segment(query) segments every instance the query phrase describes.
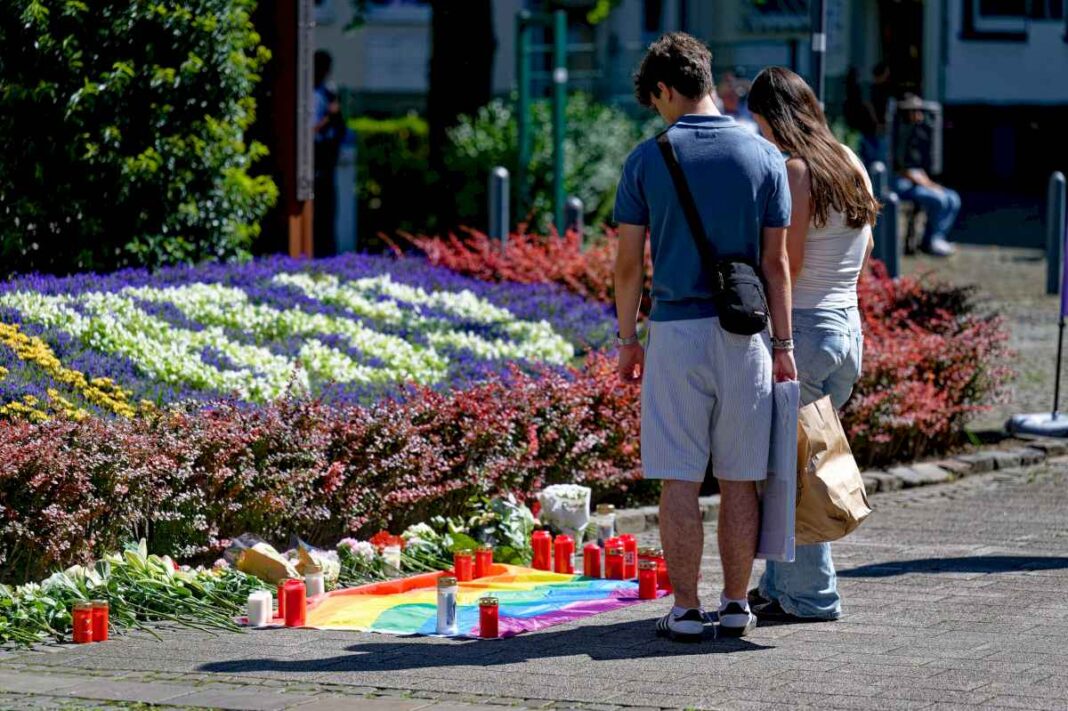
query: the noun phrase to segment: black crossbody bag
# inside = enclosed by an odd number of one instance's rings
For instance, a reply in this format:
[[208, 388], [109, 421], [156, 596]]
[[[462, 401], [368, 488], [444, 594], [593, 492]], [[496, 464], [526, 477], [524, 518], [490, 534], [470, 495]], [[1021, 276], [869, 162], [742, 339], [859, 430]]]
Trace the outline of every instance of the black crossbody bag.
[[657, 142], [675, 187], [677, 195], [696, 245], [702, 263], [711, 270], [713, 299], [722, 327], [729, 332], [742, 335], [753, 335], [765, 330], [768, 324], [768, 308], [762, 279], [757, 267], [748, 260], [736, 257], [717, 257], [708, 238], [695, 202], [666, 131], [657, 136]]

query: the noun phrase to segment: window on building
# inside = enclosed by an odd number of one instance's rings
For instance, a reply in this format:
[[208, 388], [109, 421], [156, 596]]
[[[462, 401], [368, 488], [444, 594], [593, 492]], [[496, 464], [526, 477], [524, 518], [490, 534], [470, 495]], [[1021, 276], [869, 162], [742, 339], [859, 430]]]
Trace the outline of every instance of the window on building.
[[984, 39], [1026, 40], [1030, 21], [1059, 20], [1064, 19], [1066, 0], [963, 0], [965, 37]]
[[367, 17], [369, 21], [380, 22], [417, 22], [430, 21], [430, 9], [429, 0], [367, 0]]
[[642, 0], [641, 28], [642, 44], [647, 44], [655, 40], [665, 31], [664, 16], [664, 0]]
[[334, 0], [315, 0], [314, 5], [314, 11], [315, 23], [317, 26], [322, 25], [329, 25], [334, 23], [336, 19], [336, 14], [334, 6]]
[[792, 31], [802, 31], [810, 28], [809, 7], [808, 0], [748, 0], [746, 15], [746, 25], [748, 30], [754, 33]]
[[1065, 18], [1065, 0], [1032, 0], [1030, 10], [1030, 15], [1033, 19], [1040, 20], [1060, 20]]

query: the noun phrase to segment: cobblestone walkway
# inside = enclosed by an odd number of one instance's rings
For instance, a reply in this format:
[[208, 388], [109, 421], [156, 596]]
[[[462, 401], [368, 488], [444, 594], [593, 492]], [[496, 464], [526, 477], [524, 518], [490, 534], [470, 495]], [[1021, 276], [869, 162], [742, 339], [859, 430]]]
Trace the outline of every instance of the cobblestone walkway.
[[[1037, 466], [974, 476], [952, 484], [881, 494], [872, 499], [877, 511], [858, 532], [834, 548], [847, 615], [837, 623], [760, 627], [746, 640], [677, 645], [654, 638], [651, 624], [669, 602], [658, 601], [501, 642], [455, 642], [351, 633], [279, 630], [213, 636], [186, 630], [160, 629], [161, 642], [147, 635], [133, 635], [104, 644], [8, 654], [0, 658], [0, 708], [129, 708], [135, 704], [238, 709], [363, 709], [394, 710], [476, 708], [480, 705], [606, 709], [620, 707], [723, 708], [989, 708], [1068, 709], [1068, 458]], [[711, 552], [705, 559], [703, 593], [711, 601], [719, 594], [719, 562]]]

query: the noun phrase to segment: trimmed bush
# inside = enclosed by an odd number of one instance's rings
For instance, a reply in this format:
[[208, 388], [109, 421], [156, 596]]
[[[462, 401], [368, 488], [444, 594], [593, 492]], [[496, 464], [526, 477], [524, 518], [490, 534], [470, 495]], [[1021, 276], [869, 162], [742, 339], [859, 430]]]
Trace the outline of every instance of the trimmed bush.
[[[406, 235], [407, 240], [426, 255], [431, 264], [441, 266], [464, 275], [491, 282], [556, 283], [586, 298], [608, 304], [614, 303], [614, 263], [618, 241], [616, 232], [608, 227], [599, 239], [584, 247], [582, 236], [570, 231], [563, 236], [551, 235], [511, 234], [502, 250], [499, 242], [476, 230], [467, 230], [462, 238], [452, 235], [446, 238]], [[646, 291], [650, 286], [652, 268], [650, 251], [647, 243], [645, 254]]]
[[859, 288], [865, 335], [863, 374], [842, 415], [857, 459], [863, 465], [881, 464], [939, 454], [966, 442], [966, 426], [973, 417], [1007, 395], [1006, 388], [1013, 375], [1009, 366], [1008, 334], [1000, 317], [980, 315], [975, 310], [975, 289], [935, 283], [927, 285], [914, 278], [889, 279], [882, 263], [874, 263], [872, 273], [861, 280]]
[[131, 264], [149, 265], [247, 256], [261, 219], [278, 194], [269, 178], [250, 175], [252, 164], [267, 153], [263, 145], [246, 142], [244, 136], [255, 116], [253, 93], [260, 69], [269, 57], [250, 21], [254, 0], [190, 0], [180, 3], [155, 3], [126, 0], [15, 0], [0, 4], [0, 130], [8, 140], [0, 160], [0, 256], [11, 271], [105, 269]]
[[42, 424], [0, 421], [0, 579], [19, 582], [40, 577], [53, 568], [88, 560], [142, 535], [153, 552], [204, 559], [217, 554], [229, 538], [250, 530], [282, 543], [294, 532], [317, 544], [332, 544], [342, 536], [405, 526], [435, 514], [459, 515], [472, 495], [512, 492], [522, 498], [550, 483], [579, 482], [595, 488], [595, 495], [622, 503], [638, 477], [638, 403], [635, 387], [619, 385], [613, 360], [593, 355], [583, 368], [532, 376], [517, 371], [468, 390], [442, 393], [423, 390], [403, 403], [388, 401], [369, 407], [330, 407], [316, 401], [280, 402], [258, 408], [238, 403], [216, 403], [201, 409], [163, 411], [133, 419], [91, 417], [78, 421], [56, 419]]
[[[620, 169], [642, 135], [652, 134], [653, 121], [643, 128], [619, 109], [596, 102], [584, 93], [569, 95], [566, 114], [565, 155], [565, 186], [568, 195], [577, 195], [584, 202], [587, 224], [598, 226], [610, 218]], [[467, 224], [486, 225], [486, 190], [490, 170], [497, 165], [508, 167], [514, 178], [518, 159], [518, 132], [512, 100], [495, 99], [474, 116], [461, 118], [460, 123], [449, 131], [450, 145], [446, 154], [449, 169], [466, 177], [456, 197], [458, 215]], [[529, 214], [512, 216], [529, 222], [534, 231], [547, 232], [552, 218], [552, 145], [551, 106], [548, 101], [534, 101], [532, 105], [531, 137], [532, 149], [528, 173], [530, 181]]]

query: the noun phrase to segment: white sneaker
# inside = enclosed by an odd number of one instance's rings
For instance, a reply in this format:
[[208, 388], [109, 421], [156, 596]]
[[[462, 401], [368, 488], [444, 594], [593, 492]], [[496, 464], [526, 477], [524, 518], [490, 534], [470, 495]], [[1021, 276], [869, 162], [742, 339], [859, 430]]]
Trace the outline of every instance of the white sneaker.
[[934, 237], [929, 245], [921, 247], [922, 251], [929, 255], [939, 257], [948, 257], [954, 254], [956, 250], [954, 246], [947, 240], [941, 237]]
[[702, 640], [705, 626], [705, 615], [698, 609], [688, 609], [682, 615], [676, 616], [673, 611], [669, 611], [665, 616], [656, 621], [656, 632], [658, 636], [667, 637], [676, 642], [698, 642]]
[[744, 637], [757, 626], [757, 618], [747, 606], [743, 608], [741, 604], [734, 601], [719, 609], [719, 633], [725, 636], [734, 637]]

